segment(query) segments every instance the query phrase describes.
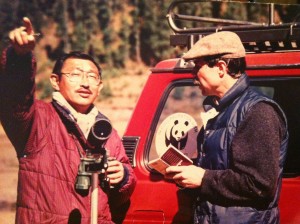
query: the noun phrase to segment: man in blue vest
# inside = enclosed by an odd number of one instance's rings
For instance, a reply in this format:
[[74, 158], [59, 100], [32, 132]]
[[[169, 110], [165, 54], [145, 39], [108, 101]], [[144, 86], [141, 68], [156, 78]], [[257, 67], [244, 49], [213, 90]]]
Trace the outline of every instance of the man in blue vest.
[[203, 126], [198, 137], [198, 157], [194, 165], [188, 166], [172, 166], [166, 169], [166, 178], [173, 179], [179, 187], [185, 188], [196, 198], [195, 203], [194, 223], [279, 223], [279, 212], [278, 205], [284, 161], [286, 153], [288, 137], [286, 119], [284, 113], [274, 101], [248, 87], [250, 82], [245, 72], [246, 64], [244, 47], [238, 35], [232, 32], [226, 31], [212, 34], [202, 38], [183, 56], [183, 60], [193, 60], [195, 64], [194, 74], [196, 83], [207, 98], [203, 101], [205, 111], [202, 115]]

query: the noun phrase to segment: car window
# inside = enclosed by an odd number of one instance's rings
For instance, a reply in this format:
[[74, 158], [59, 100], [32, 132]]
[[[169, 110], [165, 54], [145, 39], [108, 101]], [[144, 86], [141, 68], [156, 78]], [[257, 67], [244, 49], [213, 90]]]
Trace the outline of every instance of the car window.
[[291, 176], [297, 176], [300, 171], [300, 133], [300, 105], [299, 107], [300, 99], [300, 78], [294, 78], [292, 79], [285, 79], [261, 81], [262, 80], [252, 80], [251, 84], [252, 88], [255, 88], [276, 101], [281, 107], [285, 113], [287, 118], [289, 135], [289, 141], [286, 162], [285, 161], [284, 172], [286, 177]]
[[181, 116], [181, 114], [186, 114], [186, 117], [191, 116], [196, 123], [198, 130], [201, 128], [202, 124], [200, 120], [200, 112], [203, 111], [202, 104], [204, 98], [201, 93], [199, 87], [191, 85], [185, 86], [179, 84], [175, 86], [171, 87], [172, 89], [168, 95], [159, 118], [158, 124], [156, 125], [156, 129], [152, 140], [151, 147], [149, 153], [149, 160], [157, 158], [161, 151], [165, 150], [160, 147], [156, 147], [157, 145], [161, 145], [160, 143], [169, 138], [164, 131], [164, 134], [160, 130], [165, 127], [162, 126], [164, 121], [167, 122], [170, 117], [175, 114], [175, 117]]
[[[251, 87], [273, 99], [279, 104], [285, 113], [288, 121], [289, 139], [289, 143], [287, 157], [284, 169], [285, 177], [299, 175], [300, 169], [300, 112], [300, 108], [299, 104], [300, 100], [300, 79], [295, 79], [262, 80], [260, 77], [259, 79], [251, 79]], [[184, 84], [186, 85], [177, 85], [172, 87], [172, 89], [168, 95], [159, 118], [152, 140], [148, 160], [156, 159], [163, 149], [157, 149], [158, 142], [167, 137], [162, 135], [159, 131], [164, 121], [173, 114], [180, 113], [185, 113], [193, 117], [197, 125], [199, 131], [202, 126], [200, 115], [201, 111], [203, 111], [202, 104], [204, 99], [198, 86]]]

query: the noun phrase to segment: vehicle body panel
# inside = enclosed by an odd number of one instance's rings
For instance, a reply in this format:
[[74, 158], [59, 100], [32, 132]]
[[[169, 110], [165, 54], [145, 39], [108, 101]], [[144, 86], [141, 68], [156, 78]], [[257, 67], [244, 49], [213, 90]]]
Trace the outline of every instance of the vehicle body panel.
[[[170, 181], [166, 181], [161, 174], [153, 171], [147, 166], [150, 147], [162, 108], [172, 85], [176, 82], [185, 81], [192, 83], [193, 77], [191, 67], [181, 68], [176, 68], [180, 59], [171, 59], [160, 62], [150, 71], [152, 71], [144, 87], [128, 125], [124, 137], [137, 136], [139, 140], [136, 150], [134, 152], [134, 170], [138, 180], [136, 188], [132, 197], [130, 206], [124, 223], [187, 223], [191, 221], [193, 213], [192, 204], [192, 199], [182, 191], [177, 188], [175, 184]], [[251, 78], [268, 80], [275, 79], [288, 79], [300, 77], [300, 68], [299, 64], [300, 52], [292, 52], [288, 53], [247, 54], [247, 60], [248, 68], [247, 73]], [[283, 178], [282, 191], [279, 205], [281, 212], [281, 223], [300, 223], [300, 178], [298, 172], [291, 177]]]

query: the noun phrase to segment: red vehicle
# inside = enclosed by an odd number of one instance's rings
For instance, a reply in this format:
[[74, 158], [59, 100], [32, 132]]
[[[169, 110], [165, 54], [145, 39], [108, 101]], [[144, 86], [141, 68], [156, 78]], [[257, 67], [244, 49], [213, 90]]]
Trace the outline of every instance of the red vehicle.
[[[157, 141], [161, 124], [171, 115], [179, 112], [191, 115], [197, 123], [198, 129], [202, 128], [199, 117], [201, 109], [203, 97], [197, 86], [194, 85], [192, 73], [193, 65], [185, 62], [178, 58], [161, 61], [153, 68], [134, 111], [123, 138], [123, 142], [138, 179], [138, 182], [125, 218], [124, 223], [188, 223], [191, 219], [193, 211], [191, 205], [191, 199], [178, 189], [174, 183], [165, 180], [161, 174], [149, 167], [148, 162], [158, 156]], [[212, 19], [219, 25], [206, 28], [179, 28], [175, 23], [175, 19], [194, 21], [207, 20], [207, 18], [177, 14], [175, 8], [187, 2], [196, 4], [196, 1], [175, 1], [170, 7], [168, 17], [170, 25], [175, 34], [171, 36], [171, 45], [177, 45], [190, 47], [196, 40], [219, 29], [234, 31], [240, 36], [248, 53], [246, 57], [247, 63], [247, 73], [251, 78], [251, 86], [263, 92], [280, 104], [286, 114], [288, 121], [290, 135], [288, 153], [284, 170], [284, 175], [280, 201], [281, 223], [300, 223], [300, 105], [300, 23], [295, 22], [277, 25], [273, 25], [272, 20], [268, 25], [219, 19]], [[274, 12], [274, 4], [263, 4], [269, 8], [270, 19]], [[221, 29], [219, 24], [223, 24]]]

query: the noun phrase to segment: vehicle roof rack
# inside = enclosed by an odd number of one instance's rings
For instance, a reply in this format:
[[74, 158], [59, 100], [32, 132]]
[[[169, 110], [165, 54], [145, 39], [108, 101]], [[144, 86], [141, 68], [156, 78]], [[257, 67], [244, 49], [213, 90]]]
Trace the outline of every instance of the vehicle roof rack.
[[[264, 7], [268, 7], [268, 23], [262, 23], [234, 20], [228, 19], [204, 17], [192, 15], [181, 14], [176, 12], [179, 6], [186, 3], [201, 3], [208, 2], [217, 4], [224, 3], [253, 4], [261, 4], [252, 2], [222, 1], [186, 0], [174, 0], [169, 7], [167, 17], [170, 28], [175, 32], [170, 37], [170, 44], [173, 46], [187, 47], [189, 49], [201, 38], [212, 33], [222, 31], [231, 31], [237, 33], [241, 39], [247, 52], [251, 52], [255, 53], [260, 52], [295, 51], [300, 51], [300, 22], [294, 22], [275, 24], [274, 19], [275, 7], [274, 3], [263, 3]], [[205, 22], [211, 25], [210, 27], [206, 26], [187, 28], [185, 27], [181, 28], [177, 25], [179, 20], [182, 24], [187, 21], [192, 22]], [[295, 5], [299, 7], [299, 13], [300, 11], [300, 5]]]

